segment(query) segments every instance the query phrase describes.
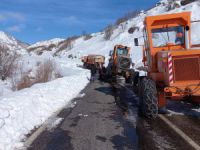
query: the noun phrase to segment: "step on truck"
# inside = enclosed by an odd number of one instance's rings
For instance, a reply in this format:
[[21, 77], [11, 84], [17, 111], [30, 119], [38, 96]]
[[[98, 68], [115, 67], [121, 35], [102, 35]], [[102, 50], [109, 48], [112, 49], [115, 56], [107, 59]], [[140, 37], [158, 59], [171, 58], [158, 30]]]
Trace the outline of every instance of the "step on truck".
[[[138, 82], [133, 85], [137, 85], [139, 93], [140, 101], [140, 109], [143, 115], [149, 118], [156, 118], [158, 113], [158, 109], [165, 107], [167, 103], [167, 100], [172, 100], [177, 101], [188, 100], [196, 103], [200, 103], [200, 47], [192, 47], [191, 42], [191, 12], [184, 12], [182, 13], [168, 14], [156, 16], [149, 16], [145, 18], [144, 25], [144, 32], [143, 59], [144, 67], [143, 71], [145, 71], [147, 75], [142, 77], [137, 76], [137, 79], [133, 80]], [[139, 41], [136, 37], [134, 40], [136, 46], [139, 46]]]

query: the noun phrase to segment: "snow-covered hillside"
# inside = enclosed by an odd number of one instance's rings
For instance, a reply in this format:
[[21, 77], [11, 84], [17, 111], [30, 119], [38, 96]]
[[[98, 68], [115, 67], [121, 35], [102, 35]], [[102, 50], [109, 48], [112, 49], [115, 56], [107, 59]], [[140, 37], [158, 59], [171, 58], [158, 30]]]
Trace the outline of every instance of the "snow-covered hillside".
[[[75, 53], [79, 52], [83, 55], [92, 54], [102, 54], [106, 56], [107, 57], [109, 53], [109, 50], [113, 49], [114, 45], [119, 44], [130, 46], [132, 49], [132, 57], [133, 61], [137, 64], [141, 64], [142, 54], [142, 52], [141, 47], [135, 47], [134, 44], [134, 38], [136, 37], [140, 37], [142, 36], [143, 24], [144, 19], [146, 16], [150, 16], [162, 14], [167, 13], [173, 13], [177, 12], [190, 11], [192, 12], [192, 20], [199, 20], [200, 18], [200, 13], [199, 9], [200, 7], [200, 3], [196, 2], [168, 11], [168, 3], [167, 1], [163, 1], [162, 5], [157, 6], [146, 12], [142, 12], [136, 17], [122, 24], [115, 29], [113, 34], [111, 38], [111, 40], [105, 41], [103, 37], [104, 37], [104, 34], [99, 33], [93, 34], [94, 37], [87, 41], [85, 41], [81, 38], [75, 41], [74, 48], [69, 52], [63, 52], [62, 55], [64, 54]], [[192, 26], [192, 43], [196, 43], [194, 44], [200, 43], [200, 36], [199, 36], [197, 31], [199, 31], [200, 30], [199, 26], [200, 24]], [[132, 34], [128, 34], [128, 29], [131, 27], [139, 27], [139, 31], [137, 30]], [[142, 42], [142, 37], [138, 39]], [[94, 43], [96, 44], [91, 44]]]
[[27, 50], [30, 52], [32, 52], [32, 51], [38, 54], [43, 54], [41, 53], [45, 51], [49, 50], [47, 51], [52, 51], [52, 53], [53, 55], [58, 48], [59, 48], [59, 44], [65, 40], [65, 39], [58, 38], [54, 38], [54, 39], [43, 41], [41, 41], [29, 46], [28, 48], [27, 46]]
[[[47, 59], [51, 59], [55, 61], [63, 77], [47, 83], [41, 83], [17, 92], [13, 92], [7, 85], [11, 84], [9, 80], [2, 83], [7, 86], [1, 88], [1, 81], [0, 84], [0, 140], [0, 150], [11, 150], [23, 146], [22, 142], [26, 137], [24, 136], [31, 132], [30, 131], [39, 126], [53, 114], [67, 104], [69, 104], [71, 99], [77, 96], [78, 94], [88, 83], [89, 71], [77, 67], [77, 64], [81, 64], [80, 60], [67, 58], [71, 55], [79, 57], [90, 54], [101, 54], [105, 56], [108, 61], [109, 50], [110, 52], [117, 43], [131, 47], [132, 51], [131, 57], [137, 68], [141, 65], [142, 55], [142, 47], [134, 47], [134, 38], [139, 38], [140, 42], [143, 42], [142, 38], [143, 24], [144, 18], [147, 16], [178, 12], [188, 11], [192, 11], [192, 20], [200, 20], [200, 2], [194, 2], [180, 7], [180, 0], [173, 2], [169, 0], [162, 0], [148, 11], [142, 11], [135, 17], [119, 25], [114, 27], [114, 31], [109, 41], [104, 39], [105, 33], [103, 32], [93, 33], [89, 39], [85, 39], [84, 37], [76, 37], [69, 39], [51, 39], [53, 40], [39, 42], [30, 46], [22, 44], [19, 41], [3, 32], [0, 32], [0, 44], [4, 44], [14, 51], [15, 49], [21, 53], [20, 63], [25, 65], [25, 70], [29, 70], [35, 67], [38, 62]], [[200, 33], [200, 26], [195, 23], [192, 27], [192, 42], [196, 44], [200, 42], [200, 36], [197, 34]], [[131, 27], [135, 27], [136, 29], [133, 34], [129, 34], [128, 31]]]
[[29, 45], [25, 43], [18, 40], [12, 36], [2, 31], [0, 31], [0, 44], [1, 46], [5, 46], [9, 48], [9, 49], [13, 51], [17, 51], [19, 53], [24, 54], [26, 53], [26, 49], [28, 46]]
[[[142, 37], [143, 25], [144, 18], [147, 16], [151, 16], [168, 13], [173, 13], [187, 11], [191, 11], [192, 13], [192, 20], [199, 20], [200, 18], [200, 12], [199, 10], [200, 6], [200, 2], [194, 2], [187, 5], [181, 6], [181, 0], [172, 1], [170, 0], [161, 0], [158, 4], [151, 9], [147, 11], [146, 12], [142, 11], [136, 17], [129, 20], [119, 25], [114, 27], [115, 28], [111, 37], [110, 40], [105, 40], [104, 37], [104, 32], [95, 33], [91, 34], [91, 38], [87, 40], [83, 37], [78, 38], [73, 41], [70, 51], [69, 49], [64, 49], [59, 51], [58, 55], [63, 56], [67, 56], [71, 54], [74, 55], [79, 56], [77, 57], [82, 56], [90, 54], [101, 54], [105, 56], [108, 61], [108, 57], [109, 51], [113, 49], [114, 45], [119, 44], [130, 46], [132, 50], [132, 59], [135, 64], [136, 62], [136, 66], [141, 65], [142, 53], [141, 47], [135, 47], [133, 41], [135, 37], [139, 37], [140, 42], [142, 43], [143, 41]], [[192, 43], [195, 44], [200, 43], [200, 36], [199, 36], [197, 31], [199, 31], [200, 29], [200, 24], [195, 24], [193, 25], [192, 26]], [[137, 28], [133, 34], [129, 34], [128, 31], [131, 27], [135, 27]]]

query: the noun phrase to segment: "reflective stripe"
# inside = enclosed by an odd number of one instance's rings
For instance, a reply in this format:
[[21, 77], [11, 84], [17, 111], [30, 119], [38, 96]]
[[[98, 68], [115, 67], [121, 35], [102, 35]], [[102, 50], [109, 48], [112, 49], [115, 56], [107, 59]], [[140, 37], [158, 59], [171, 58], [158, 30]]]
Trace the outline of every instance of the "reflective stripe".
[[172, 60], [172, 56], [169, 52], [168, 54], [168, 62], [169, 76], [169, 83], [172, 84], [173, 82], [173, 67], [171, 66], [173, 66], [172, 62], [173, 64]]

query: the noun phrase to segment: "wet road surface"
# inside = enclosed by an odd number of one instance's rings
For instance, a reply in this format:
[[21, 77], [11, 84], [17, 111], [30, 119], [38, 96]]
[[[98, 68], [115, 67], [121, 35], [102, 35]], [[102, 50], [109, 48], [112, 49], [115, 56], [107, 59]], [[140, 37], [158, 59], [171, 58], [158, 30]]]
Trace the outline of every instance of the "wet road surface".
[[[192, 148], [166, 125], [162, 120], [158, 119], [151, 121], [145, 119], [138, 116], [138, 99], [136, 95], [125, 88], [118, 86], [113, 87], [109, 84], [96, 81], [94, 83], [90, 83], [82, 92], [86, 95], [82, 98], [78, 98], [74, 100], [78, 104], [73, 108], [65, 108], [57, 117], [64, 118], [60, 124], [55, 128], [43, 132], [32, 144], [28, 149], [31, 150], [114, 150], [112, 149], [121, 150], [132, 150], [136, 149], [147, 150], [175, 150], [192, 150]], [[195, 131], [199, 131], [198, 127]]]

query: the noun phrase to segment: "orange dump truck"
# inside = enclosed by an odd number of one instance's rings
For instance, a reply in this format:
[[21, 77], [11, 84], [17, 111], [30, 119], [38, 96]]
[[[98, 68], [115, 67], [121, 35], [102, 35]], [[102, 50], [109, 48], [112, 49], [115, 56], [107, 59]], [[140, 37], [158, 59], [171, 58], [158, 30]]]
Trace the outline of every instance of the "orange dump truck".
[[[145, 18], [144, 25], [145, 25], [144, 32], [143, 61], [145, 67], [144, 71], [146, 71], [148, 76], [138, 77], [138, 86], [140, 98], [140, 107], [142, 112], [146, 117], [151, 118], [155, 118], [158, 113], [158, 109], [164, 107], [166, 104], [168, 99], [180, 101], [185, 99], [189, 100], [193, 102], [200, 103], [200, 48], [193, 49], [191, 45], [191, 12], [184, 12], [182, 13], [168, 14], [164, 15], [154, 16], [149, 16]], [[140, 45], [139, 44], [137, 37], [134, 41], [136, 46]]]
[[105, 57], [101, 55], [90, 55], [82, 57], [82, 61], [84, 65], [84, 67], [88, 68], [88, 69], [92, 66], [90, 65], [95, 65], [98, 69], [98, 67], [103, 65], [105, 62]]

